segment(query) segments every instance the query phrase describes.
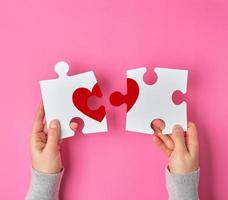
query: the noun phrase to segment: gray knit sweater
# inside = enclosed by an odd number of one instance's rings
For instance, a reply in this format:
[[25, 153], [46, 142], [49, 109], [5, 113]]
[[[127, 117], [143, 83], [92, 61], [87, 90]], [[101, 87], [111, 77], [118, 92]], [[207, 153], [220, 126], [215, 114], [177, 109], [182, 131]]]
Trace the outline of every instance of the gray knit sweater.
[[[199, 170], [184, 175], [172, 174], [166, 168], [166, 182], [169, 199], [170, 200], [198, 200], [198, 190]], [[27, 195], [25, 199], [28, 200], [59, 200], [58, 195], [61, 181], [63, 173], [63, 171], [59, 173], [55, 174], [45, 174], [32, 169], [32, 174], [30, 186]]]

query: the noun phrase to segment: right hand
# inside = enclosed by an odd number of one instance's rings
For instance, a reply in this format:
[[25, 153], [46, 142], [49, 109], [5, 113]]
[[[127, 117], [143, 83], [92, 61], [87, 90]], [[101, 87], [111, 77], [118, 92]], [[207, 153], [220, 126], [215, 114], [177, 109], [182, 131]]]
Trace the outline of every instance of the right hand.
[[197, 130], [195, 124], [190, 122], [188, 123], [187, 132], [185, 133], [180, 125], [176, 125], [173, 127], [172, 134], [168, 135], [164, 135], [163, 136], [162, 131], [164, 128], [164, 123], [160, 120], [154, 120], [152, 124], [152, 127], [154, 131], [153, 140], [156, 145], [167, 155], [169, 159], [169, 163], [168, 167], [171, 173], [180, 174], [184, 174], [192, 172], [198, 169], [199, 167], [199, 145], [198, 141]]

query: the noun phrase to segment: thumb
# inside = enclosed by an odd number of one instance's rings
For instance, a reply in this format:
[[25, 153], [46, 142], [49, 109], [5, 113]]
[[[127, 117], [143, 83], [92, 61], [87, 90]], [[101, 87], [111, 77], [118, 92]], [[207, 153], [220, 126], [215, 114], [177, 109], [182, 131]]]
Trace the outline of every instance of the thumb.
[[60, 129], [60, 124], [58, 120], [52, 120], [50, 124], [50, 127], [48, 128], [47, 141], [47, 146], [55, 146], [59, 143]]
[[186, 137], [187, 147], [190, 153], [190, 154], [195, 155], [199, 154], [198, 153], [199, 147], [198, 140], [197, 129], [195, 124], [191, 122], [189, 122], [188, 125], [187, 134], [186, 132]]
[[181, 126], [179, 125], [175, 125], [173, 128], [172, 132], [171, 137], [174, 142], [175, 150], [180, 151], [187, 151], [187, 149], [185, 143], [184, 132]]

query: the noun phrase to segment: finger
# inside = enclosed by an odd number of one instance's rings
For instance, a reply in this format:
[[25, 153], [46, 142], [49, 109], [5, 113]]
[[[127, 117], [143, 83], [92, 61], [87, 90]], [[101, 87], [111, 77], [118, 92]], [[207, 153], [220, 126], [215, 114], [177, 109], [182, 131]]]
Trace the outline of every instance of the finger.
[[190, 154], [195, 155], [199, 154], [198, 153], [199, 147], [198, 138], [197, 129], [194, 123], [190, 122], [188, 124], [188, 128], [186, 134], [186, 141], [187, 147], [190, 153]]
[[74, 132], [77, 131], [78, 127], [78, 123], [74, 122], [71, 122], [70, 125], [70, 127]]
[[39, 133], [33, 133], [30, 135], [29, 142], [30, 151], [31, 149], [32, 151], [35, 150], [42, 151], [42, 149], [45, 145], [47, 140], [46, 134], [42, 132], [37, 132]]
[[43, 129], [43, 124], [44, 114], [45, 116], [44, 112], [43, 103], [41, 102], [35, 115], [33, 122], [32, 129], [32, 133], [34, 133], [41, 132]]
[[153, 141], [165, 154], [169, 157], [170, 156], [172, 152], [165, 144], [157, 135], [153, 135]]
[[165, 144], [169, 149], [174, 149], [174, 143], [170, 136], [168, 135], [166, 135], [162, 134], [162, 130], [165, 128], [165, 124], [162, 120], [158, 119], [154, 120], [153, 120], [151, 124], [152, 129], [154, 130], [155, 134], [157, 134], [160, 138]]
[[165, 135], [161, 132], [156, 133], [158, 134], [158, 135], [166, 145], [168, 148], [173, 150], [175, 145], [174, 146], [174, 142], [169, 135]]
[[171, 137], [172, 138], [174, 142], [174, 147], [175, 145], [174, 149], [178, 151], [187, 151], [186, 145], [185, 142], [184, 132], [181, 126], [179, 125], [175, 125], [173, 128], [172, 132]]
[[29, 142], [30, 145], [33, 146], [38, 142], [46, 142], [46, 137], [44, 133], [43, 132], [39, 132], [37, 133], [33, 133], [30, 135]]
[[56, 147], [54, 146], [58, 145], [59, 141], [60, 131], [60, 125], [58, 120], [52, 120], [50, 124], [50, 127], [48, 128], [47, 141], [47, 147]]

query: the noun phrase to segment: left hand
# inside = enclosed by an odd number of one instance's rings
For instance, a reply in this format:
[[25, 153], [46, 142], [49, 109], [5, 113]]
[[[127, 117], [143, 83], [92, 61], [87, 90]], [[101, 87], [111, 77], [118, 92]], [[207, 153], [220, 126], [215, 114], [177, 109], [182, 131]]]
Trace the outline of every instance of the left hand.
[[[31, 133], [29, 142], [30, 152], [32, 159], [32, 166], [34, 169], [44, 173], [57, 173], [61, 171], [63, 167], [61, 158], [60, 149], [60, 139], [59, 141], [60, 133], [60, 125], [58, 120], [54, 120], [50, 122], [50, 127], [47, 128], [47, 127], [46, 123], [42, 122], [44, 121], [44, 108], [42, 103], [41, 103], [36, 114], [34, 118], [32, 129], [32, 133]], [[77, 130], [78, 124], [74, 122], [73, 121], [70, 125], [71, 129], [75, 131]]]
[[34, 169], [44, 173], [57, 173], [61, 171], [63, 167], [60, 152], [59, 140], [60, 130], [60, 125], [58, 121], [59, 120], [53, 120], [48, 128], [46, 126], [46, 122], [45, 124], [43, 123], [44, 117], [44, 111], [43, 104], [41, 103], [33, 121], [32, 132], [30, 136], [29, 144], [31, 156], [32, 158], [32, 166]]

